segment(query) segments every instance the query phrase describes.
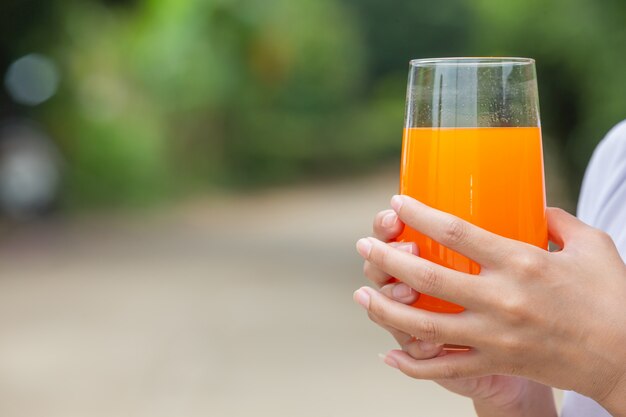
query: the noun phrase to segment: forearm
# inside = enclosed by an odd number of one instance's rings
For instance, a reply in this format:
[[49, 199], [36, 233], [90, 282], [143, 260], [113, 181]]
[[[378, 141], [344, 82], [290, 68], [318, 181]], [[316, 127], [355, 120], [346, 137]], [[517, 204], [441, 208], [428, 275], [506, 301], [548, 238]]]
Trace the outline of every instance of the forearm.
[[494, 404], [487, 401], [482, 402], [475, 400], [474, 405], [478, 417], [557, 417], [558, 414], [556, 408], [552, 388], [538, 383], [529, 381], [523, 396], [513, 403], [507, 404]]

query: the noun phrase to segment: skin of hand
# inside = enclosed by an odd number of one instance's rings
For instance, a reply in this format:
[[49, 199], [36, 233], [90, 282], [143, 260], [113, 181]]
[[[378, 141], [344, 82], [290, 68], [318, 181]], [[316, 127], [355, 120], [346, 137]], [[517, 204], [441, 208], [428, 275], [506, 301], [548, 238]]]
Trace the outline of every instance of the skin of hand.
[[[440, 385], [452, 392], [473, 399], [478, 416], [485, 417], [503, 415], [510, 417], [526, 415], [536, 417], [557, 417], [552, 388], [521, 377], [498, 375], [487, 375], [487, 376], [456, 379], [448, 379], [434, 380]], [[364, 273], [369, 280], [380, 289], [380, 293], [395, 301], [405, 304], [411, 304], [416, 301], [419, 293], [404, 283], [389, 283], [391, 276], [366, 259], [364, 263]], [[377, 323], [391, 333], [403, 350], [416, 360], [427, 359], [447, 354], [442, 345], [423, 341], [397, 329]], [[386, 210], [378, 213], [374, 219], [373, 230], [374, 237], [385, 242], [390, 242], [402, 232], [404, 225], [393, 210]], [[413, 243], [398, 243], [392, 242], [388, 245], [418, 256], [417, 246]], [[370, 315], [375, 322], [377, 317]]]
[[[463, 379], [472, 378], [475, 385], [484, 377], [502, 376], [503, 380], [493, 379], [495, 385], [509, 393], [539, 389], [538, 384], [573, 390], [592, 398], [614, 415], [626, 415], [626, 315], [622, 304], [626, 297], [626, 266], [608, 235], [581, 222], [562, 210], [551, 208], [547, 210], [549, 239], [561, 248], [552, 252], [493, 234], [451, 215], [431, 208], [407, 196], [393, 196], [391, 203], [399, 221], [479, 263], [482, 269], [478, 277], [443, 267], [371, 237], [359, 240], [356, 249], [366, 261], [364, 268], [369, 278], [380, 283], [382, 276], [395, 277], [416, 291], [434, 296], [464, 306], [465, 310], [458, 314], [442, 314], [414, 308], [390, 298], [389, 293], [406, 291], [400, 285], [379, 291], [364, 286], [355, 292], [354, 299], [366, 308], [371, 319], [398, 337], [410, 337], [398, 341], [407, 348], [388, 352], [384, 362], [412, 377], [459, 385]], [[444, 343], [471, 346], [469, 351], [443, 352], [436, 346], [427, 356], [416, 349], [428, 342], [439, 345]], [[504, 376], [531, 379], [534, 383], [517, 382]], [[478, 407], [487, 403], [488, 396], [479, 396], [477, 391]]]

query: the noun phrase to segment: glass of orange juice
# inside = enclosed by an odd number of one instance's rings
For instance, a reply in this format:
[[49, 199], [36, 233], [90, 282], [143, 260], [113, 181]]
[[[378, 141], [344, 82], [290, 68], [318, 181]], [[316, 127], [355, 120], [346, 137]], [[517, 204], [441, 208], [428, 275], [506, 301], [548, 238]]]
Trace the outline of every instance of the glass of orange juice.
[[[534, 60], [523, 58], [444, 58], [412, 60], [410, 65], [401, 161], [400, 193], [410, 196], [432, 207], [452, 214], [494, 233], [547, 249], [547, 233], [542, 146], [536, 76]], [[453, 269], [476, 275], [480, 273], [480, 265], [406, 226], [398, 241], [417, 243], [421, 257]], [[441, 313], [459, 313], [464, 307], [421, 293], [413, 306]]]

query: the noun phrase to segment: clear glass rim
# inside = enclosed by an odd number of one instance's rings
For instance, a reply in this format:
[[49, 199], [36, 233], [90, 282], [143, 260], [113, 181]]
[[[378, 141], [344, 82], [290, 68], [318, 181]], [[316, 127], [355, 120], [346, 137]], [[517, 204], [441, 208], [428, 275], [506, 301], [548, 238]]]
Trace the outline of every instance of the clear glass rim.
[[432, 58], [414, 59], [410, 61], [410, 67], [417, 67], [448, 66], [470, 66], [474, 67], [479, 66], [494, 66], [527, 65], [535, 65], [535, 60], [531, 58], [517, 57], [445, 57], [443, 58]]

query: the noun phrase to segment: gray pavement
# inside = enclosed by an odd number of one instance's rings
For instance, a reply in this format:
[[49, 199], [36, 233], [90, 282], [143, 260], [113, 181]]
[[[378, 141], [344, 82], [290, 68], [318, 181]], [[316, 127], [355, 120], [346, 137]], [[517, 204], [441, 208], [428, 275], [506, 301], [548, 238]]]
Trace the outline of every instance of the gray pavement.
[[471, 403], [427, 381], [414, 381], [381, 364], [376, 354], [395, 347], [390, 337], [372, 324], [350, 298], [353, 291], [365, 283], [353, 244], [357, 238], [369, 234], [373, 213], [386, 206], [396, 187], [395, 171], [365, 179], [191, 201], [160, 211], [98, 215], [6, 230], [0, 246], [0, 411], [2, 417], [240, 416], [355, 416], [370, 417], [405, 416], [474, 416]]

